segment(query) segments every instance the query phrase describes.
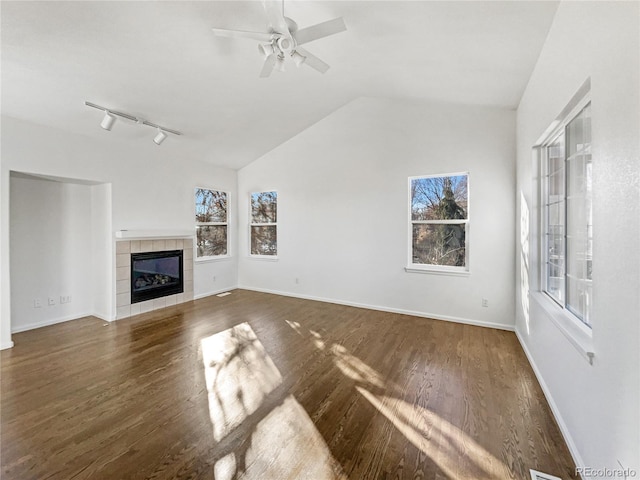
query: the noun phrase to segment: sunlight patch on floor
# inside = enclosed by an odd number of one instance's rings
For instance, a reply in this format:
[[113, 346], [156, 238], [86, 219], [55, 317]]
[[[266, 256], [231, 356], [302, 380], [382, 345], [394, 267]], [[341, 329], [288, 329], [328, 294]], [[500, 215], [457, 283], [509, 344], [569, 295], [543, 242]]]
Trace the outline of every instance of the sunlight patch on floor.
[[249, 324], [244, 323], [201, 340], [202, 353], [213, 433], [216, 443], [214, 451], [215, 464], [214, 475], [216, 480], [306, 479], [311, 480], [342, 480], [347, 478], [304, 408], [282, 388], [282, 376]]
[[497, 472], [497, 465], [502, 463], [489, 452], [461, 430], [433, 412], [419, 406], [394, 397], [374, 394], [364, 388], [356, 386], [356, 390], [393, 424], [396, 429], [415, 446], [428, 456], [451, 478], [459, 478], [457, 465], [462, 461], [466, 462], [464, 470], [474, 472], [474, 477], [478, 480], [495, 478], [493, 472]]
[[255, 412], [268, 394], [282, 383], [282, 376], [258, 339], [248, 323], [244, 323], [201, 340], [205, 377], [209, 401], [211, 422], [214, 428], [214, 439], [219, 441], [244, 421], [247, 416]]

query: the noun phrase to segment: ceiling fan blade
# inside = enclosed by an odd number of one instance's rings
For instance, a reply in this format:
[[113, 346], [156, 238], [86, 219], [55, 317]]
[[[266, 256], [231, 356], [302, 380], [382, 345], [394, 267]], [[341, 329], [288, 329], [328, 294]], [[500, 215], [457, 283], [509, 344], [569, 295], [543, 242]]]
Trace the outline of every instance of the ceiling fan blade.
[[309, 66], [314, 69], [323, 74], [331, 67], [328, 64], [321, 60], [317, 57], [309, 52], [305, 50], [300, 48], [296, 48], [296, 51], [305, 57], [306, 57], [304, 64]]
[[256, 32], [248, 31], [213, 28], [214, 35], [223, 37], [236, 38], [245, 38], [252, 39], [260, 41], [270, 42], [274, 36], [270, 33]]
[[259, 76], [261, 77], [259, 78], [265, 78], [270, 76], [273, 70], [276, 63], [276, 56], [278, 55], [273, 54], [266, 57], [266, 58]]
[[346, 30], [346, 26], [342, 17], [341, 17], [301, 29], [294, 33], [294, 37], [298, 45], [300, 45], [341, 32]]
[[281, 0], [263, 0], [262, 3], [270, 26], [275, 32], [286, 35], [289, 33], [288, 27], [283, 12], [283, 6]]

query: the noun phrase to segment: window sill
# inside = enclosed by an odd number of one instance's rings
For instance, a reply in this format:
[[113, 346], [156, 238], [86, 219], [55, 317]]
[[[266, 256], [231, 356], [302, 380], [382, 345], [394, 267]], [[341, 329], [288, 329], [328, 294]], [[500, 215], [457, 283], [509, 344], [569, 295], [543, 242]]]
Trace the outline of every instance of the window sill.
[[531, 292], [531, 298], [542, 308], [549, 318], [567, 339], [590, 364], [593, 364], [593, 359], [595, 355], [593, 345], [593, 341], [591, 333], [587, 333], [586, 329], [577, 324], [578, 320], [574, 318], [556, 304], [542, 292]]
[[230, 255], [222, 255], [218, 256], [213, 256], [196, 258], [194, 263], [206, 263], [231, 260], [232, 256]]
[[278, 261], [278, 257], [277, 256], [259, 255], [249, 255], [248, 258], [252, 260], [265, 261], [274, 261], [272, 262]]
[[451, 269], [443, 268], [425, 267], [407, 266], [404, 271], [408, 273], [433, 274], [438, 275], [461, 276], [470, 276], [470, 271], [462, 269]]

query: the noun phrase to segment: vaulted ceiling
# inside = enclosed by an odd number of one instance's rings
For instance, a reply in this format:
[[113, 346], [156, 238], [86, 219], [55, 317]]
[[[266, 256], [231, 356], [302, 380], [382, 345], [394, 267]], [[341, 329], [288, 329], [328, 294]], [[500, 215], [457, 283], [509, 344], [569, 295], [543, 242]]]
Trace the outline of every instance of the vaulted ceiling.
[[324, 76], [303, 65], [299, 70], [289, 63], [285, 72], [274, 72], [270, 78], [258, 78], [262, 63], [256, 41], [215, 37], [211, 27], [266, 31], [266, 17], [261, 1], [155, 1], [1, 2], [2, 38], [2, 114], [88, 136], [110, 136], [115, 143], [153, 137], [153, 131], [117, 122], [110, 133], [99, 128], [102, 112], [84, 106], [84, 100], [138, 116], [185, 133], [181, 138], [169, 138], [160, 148], [174, 149], [176, 156], [189, 155], [224, 167], [241, 168], [357, 97], [368, 96], [516, 108], [527, 83], [555, 14], [557, 2], [533, 1], [285, 1], [285, 14], [303, 27], [342, 16], [348, 31], [307, 44], [306, 48], [332, 66]]

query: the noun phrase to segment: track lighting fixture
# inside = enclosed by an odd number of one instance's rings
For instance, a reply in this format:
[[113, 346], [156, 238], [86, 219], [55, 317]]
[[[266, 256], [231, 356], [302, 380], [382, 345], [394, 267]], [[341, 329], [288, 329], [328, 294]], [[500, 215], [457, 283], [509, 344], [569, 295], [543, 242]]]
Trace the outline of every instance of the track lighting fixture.
[[155, 144], [160, 145], [167, 137], [169, 133], [176, 135], [182, 135], [181, 132], [164, 127], [143, 119], [126, 113], [108, 109], [87, 101], [85, 101], [85, 105], [103, 111], [105, 115], [100, 125], [104, 129], [110, 131], [115, 123], [117, 117], [121, 117], [131, 121], [139, 125], [148, 126], [156, 129], [158, 131], [153, 139]]
[[154, 137], [153, 141], [158, 145], [159, 145], [167, 138], [167, 134], [159, 128], [157, 130], [158, 134]]
[[110, 131], [112, 129], [114, 122], [115, 124], [116, 117], [112, 114], [109, 111], [105, 110], [105, 115], [101, 123], [101, 127], [106, 130]]

